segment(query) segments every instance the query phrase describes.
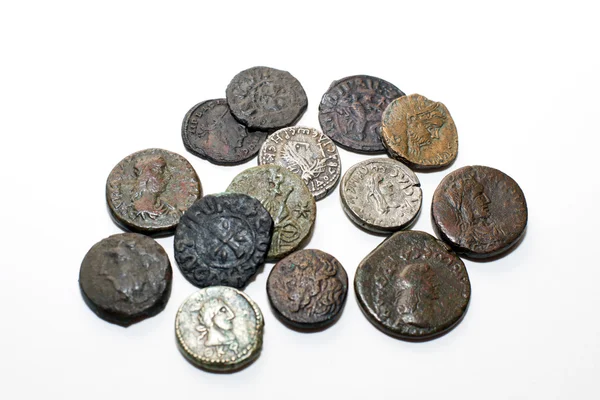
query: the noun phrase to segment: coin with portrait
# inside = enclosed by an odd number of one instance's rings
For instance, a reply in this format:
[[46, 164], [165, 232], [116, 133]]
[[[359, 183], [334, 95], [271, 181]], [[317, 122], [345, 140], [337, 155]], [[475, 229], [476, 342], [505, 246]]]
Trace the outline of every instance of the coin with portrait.
[[471, 289], [468, 274], [462, 261], [447, 245], [427, 233], [416, 231], [402, 231], [394, 234], [383, 242], [362, 261], [357, 269], [354, 284], [359, 304], [367, 319], [379, 329], [392, 336], [408, 340], [422, 340], [434, 338], [453, 328], [463, 318], [469, 302]]
[[441, 181], [434, 193], [431, 212], [434, 226], [440, 238], [452, 246], [457, 253], [476, 258], [486, 258], [498, 255], [508, 250], [519, 241], [525, 231], [528, 215], [527, 205], [523, 191], [511, 177], [496, 169], [483, 166], [466, 166], [450, 173]]
[[258, 357], [262, 347], [264, 320], [260, 309], [257, 304], [244, 293], [234, 288], [222, 286], [212, 286], [198, 291], [187, 298], [177, 312], [175, 324], [176, 337], [178, 346], [183, 355], [192, 363], [199, 367], [210, 371], [225, 372], [238, 370], [246, 366]]

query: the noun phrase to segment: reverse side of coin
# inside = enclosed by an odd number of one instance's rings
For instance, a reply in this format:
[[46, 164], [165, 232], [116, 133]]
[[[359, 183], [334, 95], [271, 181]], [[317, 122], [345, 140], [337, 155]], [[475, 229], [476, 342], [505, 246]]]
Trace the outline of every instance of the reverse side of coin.
[[227, 192], [247, 194], [259, 200], [272, 217], [274, 222], [273, 236], [267, 258], [271, 260], [280, 259], [301, 247], [310, 234], [316, 218], [316, 204], [313, 196], [299, 176], [278, 165], [264, 165], [245, 170], [235, 177], [227, 189]]
[[494, 256], [506, 251], [516, 243], [524, 233], [527, 224], [528, 212], [525, 197], [520, 187], [511, 177], [496, 169], [483, 166], [467, 166], [452, 172], [443, 179], [435, 191], [432, 202], [432, 218], [439, 237], [452, 246], [457, 253], [476, 258], [485, 258]]
[[288, 127], [277, 131], [269, 136], [262, 146], [258, 158], [259, 165], [274, 164], [284, 167], [302, 178], [317, 201], [327, 196], [333, 190], [341, 175], [341, 164], [336, 145], [326, 135], [314, 128], [298, 127]]
[[81, 265], [79, 279], [80, 290], [86, 303], [103, 320], [123, 326], [127, 326], [157, 314], [164, 309], [170, 296], [172, 281], [172, 269], [166, 252], [155, 240], [143, 235], [132, 233], [124, 233], [111, 236], [95, 244], [87, 253]]
[[423, 340], [435, 338], [458, 324], [465, 314], [469, 302], [471, 290], [469, 278], [463, 262], [448, 246], [427, 233], [416, 231], [402, 231], [394, 234], [383, 242], [362, 261], [357, 269], [354, 282], [356, 295], [360, 306], [367, 319], [386, 334], [405, 340]]
[[247, 127], [239, 123], [231, 114], [226, 99], [215, 99], [196, 104], [185, 116], [182, 127], [182, 137], [184, 145], [191, 153], [212, 163], [220, 165], [232, 165], [245, 162], [256, 155], [267, 136], [267, 132], [255, 131], [250, 132]]
[[454, 161], [458, 152], [458, 137], [456, 127], [450, 113], [442, 103], [429, 100], [423, 96], [416, 94], [401, 97], [391, 102], [384, 111], [382, 119], [382, 139], [391, 156], [415, 168], [423, 169], [432, 168], [440, 168], [448, 165]]
[[259, 267], [263, 265], [270, 245], [273, 228], [273, 221], [270, 215], [257, 199], [244, 194], [226, 193], [205, 196], [190, 207], [182, 217], [176, 230], [174, 240], [175, 258], [182, 273], [187, 280], [197, 287], [203, 287], [219, 285], [243, 288], [256, 273]]
[[272, 270], [267, 280], [267, 292], [269, 300], [278, 317], [284, 322], [294, 327], [304, 329], [316, 329], [332, 324], [340, 315], [346, 300], [348, 288], [348, 278], [346, 272], [337, 259], [321, 250], [298, 250], [277, 263]]
[[231, 81], [226, 90], [226, 97], [233, 116], [239, 121], [251, 129], [269, 131], [273, 131], [293, 124], [300, 118], [307, 108], [308, 102], [305, 92], [299, 81], [288, 72], [266, 67], [253, 67], [237, 74]]
[[422, 193], [418, 178], [410, 169], [400, 162], [387, 158], [376, 158], [363, 161], [351, 167], [343, 176], [340, 187], [340, 192], [343, 208], [352, 221], [363, 228], [376, 233], [383, 233], [396, 231], [411, 225], [415, 220], [419, 213], [422, 201]]
[[171, 234], [177, 225], [181, 216], [201, 195], [201, 187], [199, 178], [190, 163], [180, 155], [161, 149], [148, 149], [131, 154], [118, 163], [111, 172], [108, 177], [106, 185], [106, 196], [109, 209], [114, 220], [124, 229], [151, 235], [162, 235]]
[[175, 327], [177, 343], [180, 350], [185, 357], [196, 366], [211, 371], [222, 372], [239, 370], [253, 361], [259, 356], [262, 346], [264, 321], [263, 316], [257, 304], [244, 293], [234, 288], [222, 286], [214, 286], [202, 289], [188, 297], [181, 306], [176, 316]]
[[405, 95], [402, 91], [390, 83], [382, 79], [364, 75], [358, 75], [344, 78], [333, 82], [327, 92], [323, 95], [319, 108], [319, 121], [324, 133], [340, 146], [350, 151], [371, 154], [385, 152], [385, 148], [381, 140], [381, 123], [382, 113], [391, 101]]

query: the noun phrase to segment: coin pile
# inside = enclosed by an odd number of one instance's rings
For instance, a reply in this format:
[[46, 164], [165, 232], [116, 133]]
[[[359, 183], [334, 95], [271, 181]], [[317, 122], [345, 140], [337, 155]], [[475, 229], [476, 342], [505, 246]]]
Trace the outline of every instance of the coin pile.
[[257, 155], [259, 166], [247, 169], [234, 178], [224, 192], [203, 196], [200, 181], [191, 164], [180, 155], [161, 149], [148, 149], [126, 156], [110, 173], [106, 183], [106, 197], [112, 219], [128, 233], [110, 236], [93, 246], [82, 261], [79, 281], [83, 299], [100, 318], [125, 327], [161, 312], [169, 299], [172, 281], [172, 268], [164, 249], [152, 237], [174, 234], [174, 257], [183, 276], [200, 290], [189, 296], [176, 313], [175, 324], [177, 342], [183, 355], [194, 364], [209, 371], [235, 371], [257, 359], [262, 346], [264, 320], [259, 306], [242, 291], [267, 259], [276, 262], [267, 279], [267, 295], [274, 314], [285, 324], [299, 330], [323, 329], [339, 319], [348, 293], [348, 275], [337, 259], [321, 250], [301, 250], [313, 230], [317, 209], [316, 202], [331, 193], [341, 178], [341, 163], [336, 144], [349, 151], [370, 154], [388, 153], [391, 158], [375, 157], [349, 167], [340, 182], [341, 205], [351, 221], [364, 230], [391, 235], [361, 261], [355, 273], [354, 286], [359, 305], [369, 321], [386, 334], [406, 340], [427, 340], [445, 333], [461, 321], [469, 304], [471, 287], [466, 267], [458, 255], [474, 258], [490, 258], [506, 252], [522, 238], [527, 222], [527, 205], [522, 191], [513, 179], [496, 169], [482, 166], [465, 166], [444, 177], [433, 195], [431, 214], [438, 239], [424, 232], [408, 230], [421, 212], [422, 192], [415, 170], [447, 168], [457, 157], [458, 132], [446, 106], [417, 94], [407, 96], [388, 81], [365, 75], [353, 76], [334, 81], [322, 98], [318, 111], [322, 131], [309, 127], [292, 126], [307, 109], [307, 97], [300, 83], [288, 72], [257, 66], [238, 73], [227, 87], [226, 98], [199, 102], [184, 117], [181, 137], [188, 152], [221, 166], [243, 163]]

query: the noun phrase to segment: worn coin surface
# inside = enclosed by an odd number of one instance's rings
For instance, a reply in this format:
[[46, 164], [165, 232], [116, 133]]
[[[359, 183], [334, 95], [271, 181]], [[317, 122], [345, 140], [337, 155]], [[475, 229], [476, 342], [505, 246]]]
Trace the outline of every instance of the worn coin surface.
[[319, 121], [324, 133], [339, 145], [347, 150], [371, 154], [385, 152], [385, 148], [381, 140], [381, 123], [382, 113], [391, 101], [405, 95], [402, 91], [390, 83], [382, 79], [364, 75], [343, 78], [333, 82], [327, 92], [323, 95], [319, 108]]
[[300, 177], [278, 165], [264, 165], [245, 170], [235, 177], [227, 189], [228, 192], [243, 193], [257, 198], [271, 215], [274, 222], [274, 229], [271, 244], [267, 258], [272, 260], [281, 258], [301, 247], [310, 234], [316, 218], [316, 204], [313, 196]]
[[170, 295], [172, 279], [172, 269], [167, 254], [157, 242], [149, 237], [134, 233], [124, 233], [111, 236], [95, 244], [87, 253], [81, 265], [79, 279], [80, 290], [86, 303], [101, 319], [123, 326], [127, 326], [157, 314], [164, 309]]
[[201, 187], [199, 178], [190, 163], [180, 155], [161, 149], [147, 149], [129, 155], [116, 165], [109, 175], [106, 184], [106, 196], [111, 215], [116, 222], [124, 229], [151, 235], [163, 235], [172, 233], [177, 225], [181, 216], [201, 195]]
[[345, 173], [340, 186], [340, 192], [343, 208], [352, 221], [361, 227], [373, 232], [383, 233], [402, 229], [408, 226], [415, 220], [419, 213], [422, 201], [422, 193], [418, 178], [410, 169], [400, 162], [387, 158], [376, 158], [363, 161], [353, 166]]
[[182, 217], [175, 233], [174, 242], [175, 259], [184, 277], [194, 285], [200, 288], [210, 286], [220, 285], [243, 288], [256, 273], [259, 267], [263, 265], [270, 245], [273, 228], [273, 221], [270, 215], [257, 199], [244, 194], [225, 193], [217, 195], [208, 195], [199, 200], [190, 207]]
[[460, 322], [466, 311], [469, 302], [471, 289], [468, 274], [462, 261], [446, 244], [426, 233], [418, 231], [402, 231], [394, 234], [383, 242], [363, 260], [357, 268], [354, 284], [359, 305], [369, 321], [382, 331], [392, 336], [408, 340], [418, 340], [431, 339], [444, 333]]
[[346, 299], [348, 288], [348, 278], [346, 272], [338, 260], [329, 254], [319, 250], [307, 249], [293, 253], [277, 263], [272, 269], [267, 282], [267, 292], [269, 300], [278, 317], [284, 322], [294, 327], [304, 329], [312, 329], [324, 327], [334, 322], [340, 315]]
[[418, 94], [414, 94], [407, 96], [401, 97], [391, 102], [384, 111], [382, 119], [382, 139], [391, 156], [404, 162], [415, 168], [425, 169], [430, 168], [440, 168], [448, 165], [455, 160], [458, 150], [458, 137], [456, 127], [450, 113], [442, 103], [429, 100], [425, 97]]
[[177, 343], [180, 350], [187, 359], [198, 367], [211, 371], [223, 372], [238, 370], [249, 364], [259, 356], [262, 347], [264, 322], [262, 313], [256, 303], [249, 298], [246, 294], [234, 288], [222, 286], [214, 286], [199, 290], [187, 298], [177, 312], [175, 326]]
[[232, 165], [244, 162], [256, 155], [267, 136], [267, 132], [257, 131], [249, 131], [247, 127], [239, 123], [231, 114], [225, 98], [205, 101], [196, 105], [185, 115], [182, 127], [182, 139], [187, 150], [199, 157], [219, 165]]
[[242, 71], [235, 76], [226, 89], [226, 98], [232, 113], [237, 120], [252, 129], [270, 131], [294, 124], [300, 118], [307, 108], [308, 102], [305, 92], [299, 81], [288, 72], [271, 68], [259, 66]]
[[326, 135], [314, 128], [298, 127], [288, 127], [277, 131], [269, 136], [260, 149], [258, 160], [259, 165], [274, 164], [282, 166], [301, 177], [317, 200], [322, 199], [333, 190], [341, 175], [341, 164], [336, 145]]
[[439, 237], [451, 245], [456, 252], [475, 258], [491, 257], [504, 252], [517, 243], [524, 232], [527, 224], [528, 212], [525, 197], [520, 187], [511, 177], [496, 169], [483, 166], [467, 166], [452, 172], [443, 179], [435, 191], [432, 202], [432, 219]]

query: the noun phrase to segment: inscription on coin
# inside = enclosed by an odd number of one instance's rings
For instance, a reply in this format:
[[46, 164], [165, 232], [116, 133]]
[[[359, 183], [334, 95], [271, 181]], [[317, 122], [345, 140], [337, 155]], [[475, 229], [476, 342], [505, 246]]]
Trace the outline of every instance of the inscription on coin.
[[244, 162], [256, 155], [267, 136], [267, 132], [255, 131], [249, 132], [247, 128], [241, 124], [231, 115], [226, 99], [215, 99], [200, 103], [193, 107], [185, 116], [182, 127], [182, 139], [187, 150], [194, 154], [215, 164], [224, 165], [230, 165]]
[[240, 369], [258, 357], [262, 346], [263, 328], [264, 324], [262, 314], [259, 308], [245, 293], [230, 287], [215, 286], [203, 289], [191, 295], [182, 305], [177, 313], [175, 327], [178, 346], [186, 358], [199, 367], [213, 371], [231, 371]]
[[230, 192], [247, 194], [259, 200], [274, 220], [274, 229], [271, 244], [267, 259], [279, 259], [299, 248], [308, 237], [313, 227], [316, 216], [316, 204], [314, 198], [300, 177], [284, 168], [277, 165], [264, 165], [245, 170], [234, 178], [226, 191]]
[[525, 197], [520, 187], [511, 177], [496, 169], [482, 166], [467, 166], [448, 174], [440, 183], [434, 194], [432, 204], [432, 219], [439, 236], [448, 243], [459, 253], [476, 258], [483, 258], [497, 255], [507, 250], [517, 242], [525, 230], [528, 213]]
[[341, 182], [340, 193], [344, 210], [353, 222], [365, 229], [375, 232], [388, 232], [402, 229], [410, 225], [417, 217], [421, 208], [422, 196], [419, 180], [411, 170], [400, 162], [386, 158], [376, 158], [363, 161], [351, 167], [345, 174]]
[[348, 150], [364, 153], [382, 153], [386, 151], [381, 139], [381, 123], [382, 113], [391, 101], [405, 95], [402, 91], [384, 79], [363, 75], [349, 77], [333, 82], [327, 92], [323, 95], [319, 108], [319, 121], [324, 133], [340, 146]]
[[273, 229], [273, 221], [269, 213], [255, 198], [242, 194], [227, 193], [218, 195], [209, 195], [196, 202], [183, 216], [176, 230], [174, 240], [175, 258], [185, 278], [197, 287], [220, 285], [243, 288], [256, 273], [258, 268], [263, 264], [269, 248]]
[[274, 164], [284, 167], [301, 177], [317, 200], [322, 199], [333, 190], [339, 179], [341, 172], [341, 164], [336, 145], [323, 133], [313, 128], [297, 127], [288, 127], [271, 134], [261, 147], [258, 159], [259, 165]]
[[154, 235], [162, 235], [172, 233], [178, 223], [181, 216], [201, 195], [200, 181], [195, 171], [186, 159], [175, 153], [160, 149], [147, 149], [130, 155], [123, 159], [110, 173], [106, 185], [106, 196], [111, 215], [118, 224], [128, 230]]
[[369, 320], [378, 328], [388, 334], [402, 339], [413, 340], [433, 338], [446, 332], [458, 323], [466, 311], [470, 296], [470, 284], [467, 272], [463, 263], [445, 244], [427, 233], [416, 231], [403, 231], [394, 234], [380, 245], [360, 263], [355, 276], [355, 290], [362, 310]]
[[449, 111], [442, 103], [432, 101], [418, 94], [413, 94], [396, 99], [388, 105], [383, 114], [382, 121], [383, 130], [382, 134], [383, 142], [392, 156], [416, 168], [437, 168], [447, 166], [456, 158], [458, 150], [458, 137], [455, 125]]

